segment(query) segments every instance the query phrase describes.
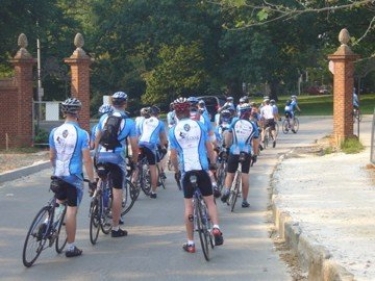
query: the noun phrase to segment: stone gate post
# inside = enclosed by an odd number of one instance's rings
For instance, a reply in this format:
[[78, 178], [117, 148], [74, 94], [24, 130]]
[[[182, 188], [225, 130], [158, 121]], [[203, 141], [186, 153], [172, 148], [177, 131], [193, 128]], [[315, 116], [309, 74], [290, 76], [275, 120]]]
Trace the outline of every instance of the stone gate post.
[[82, 49], [84, 42], [82, 35], [78, 32], [75, 37], [74, 42], [76, 49], [73, 53], [69, 58], [64, 59], [64, 62], [70, 65], [71, 71], [71, 96], [77, 98], [82, 102], [83, 106], [80, 115], [79, 122], [81, 127], [86, 130], [90, 132], [90, 65], [92, 61], [91, 57], [87, 55], [85, 51]]
[[36, 61], [27, 50], [28, 43], [26, 35], [22, 33], [18, 39], [18, 44], [20, 48], [16, 55], [10, 61], [14, 67], [14, 83], [16, 84], [17, 92], [16, 97], [11, 97], [3, 103], [6, 103], [14, 101], [12, 104], [8, 104], [8, 108], [4, 109], [7, 113], [5, 119], [1, 121], [5, 122], [10, 122], [12, 127], [9, 132], [10, 133], [11, 145], [13, 147], [28, 147], [32, 146], [33, 124], [32, 116], [33, 98], [33, 68], [36, 63]]
[[334, 76], [333, 91], [333, 121], [334, 131], [333, 140], [336, 146], [339, 146], [346, 139], [353, 136], [353, 97], [354, 75], [354, 63], [359, 56], [353, 53], [347, 44], [350, 39], [348, 31], [346, 29], [342, 29], [339, 34], [339, 40], [341, 45], [334, 54], [328, 55], [328, 59], [333, 62], [333, 67], [332, 71]]

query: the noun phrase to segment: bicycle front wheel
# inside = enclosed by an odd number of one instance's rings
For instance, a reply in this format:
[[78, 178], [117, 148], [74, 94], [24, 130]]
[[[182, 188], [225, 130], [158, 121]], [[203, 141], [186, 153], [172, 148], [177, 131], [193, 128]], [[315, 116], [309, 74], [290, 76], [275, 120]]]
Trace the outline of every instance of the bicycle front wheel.
[[210, 241], [208, 235], [210, 235], [208, 230], [206, 226], [207, 220], [206, 222], [207, 218], [204, 214], [203, 206], [202, 205], [198, 199], [197, 205], [196, 203], [197, 211], [197, 230], [199, 234], [202, 249], [204, 256], [207, 261], [209, 261], [210, 257], [209, 252], [209, 245]]
[[28, 231], [24, 244], [22, 257], [24, 266], [31, 267], [36, 260], [39, 256], [42, 251], [46, 248], [46, 244], [48, 236], [47, 235], [47, 224], [44, 222], [47, 222], [49, 218], [50, 208], [49, 206], [45, 206], [38, 212], [33, 221]]
[[56, 229], [56, 239], [55, 246], [56, 252], [60, 254], [63, 250], [65, 247], [67, 243], [67, 234], [64, 226], [62, 233], [61, 230], [65, 224], [65, 219], [67, 206], [65, 206], [64, 209], [63, 213], [62, 213], [57, 226]]
[[99, 198], [96, 197], [92, 199], [90, 209], [90, 225], [89, 229], [90, 235], [90, 241], [94, 246], [96, 243], [98, 238], [101, 222], [101, 215], [99, 203]]

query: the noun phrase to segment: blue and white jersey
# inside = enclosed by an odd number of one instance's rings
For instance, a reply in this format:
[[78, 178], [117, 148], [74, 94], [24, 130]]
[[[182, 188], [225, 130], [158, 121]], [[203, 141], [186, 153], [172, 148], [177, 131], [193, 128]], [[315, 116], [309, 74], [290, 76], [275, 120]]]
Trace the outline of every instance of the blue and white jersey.
[[292, 110], [295, 111], [298, 105], [298, 104], [296, 100], [292, 100], [291, 102]]
[[153, 151], [157, 150], [157, 146], [160, 142], [160, 133], [165, 132], [165, 127], [164, 123], [154, 116], [149, 117], [151, 118], [144, 119], [140, 127], [140, 130], [139, 145], [145, 146]]
[[[115, 108], [111, 114], [116, 116], [123, 117], [123, 119], [121, 122], [119, 130], [118, 139], [121, 145], [122, 146], [116, 147], [113, 151], [111, 150], [107, 151], [106, 148], [105, 148], [100, 145], [99, 144], [98, 152], [102, 153], [107, 152], [114, 153], [120, 156], [125, 162], [125, 157], [127, 154], [127, 143], [126, 141], [127, 137], [137, 137], [136, 129], [135, 127], [135, 123], [132, 119], [125, 117], [127, 116], [124, 111], [121, 111]], [[104, 126], [109, 116], [108, 114], [104, 114], [100, 119], [97, 127], [97, 131], [103, 131]]]
[[56, 151], [55, 167], [54, 168], [53, 175], [61, 177], [66, 177], [75, 176], [82, 179], [82, 161], [83, 157], [82, 152], [83, 150], [90, 149], [89, 142], [89, 136], [88, 132], [79, 127], [79, 125], [75, 122], [67, 122], [52, 130], [49, 136], [49, 147]]
[[240, 154], [240, 152], [245, 152], [249, 153], [252, 151], [252, 147], [251, 142], [253, 138], [259, 138], [259, 133], [257, 125], [253, 122], [244, 119], [234, 118], [230, 126], [231, 133], [232, 131], [233, 139], [232, 144], [230, 148], [230, 153], [236, 155]]
[[209, 142], [208, 137], [207, 130], [201, 122], [189, 119], [183, 119], [178, 122], [176, 126], [172, 127], [169, 131], [169, 138], [170, 148], [174, 149], [178, 152], [181, 170], [184, 172], [187, 172], [193, 170], [208, 170], [209, 166], [207, 155], [206, 146], [206, 142]]

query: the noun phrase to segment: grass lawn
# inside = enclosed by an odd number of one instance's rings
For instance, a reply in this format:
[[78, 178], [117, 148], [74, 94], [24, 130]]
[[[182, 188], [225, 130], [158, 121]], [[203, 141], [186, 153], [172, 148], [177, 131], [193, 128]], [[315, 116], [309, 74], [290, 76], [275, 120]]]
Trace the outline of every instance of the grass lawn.
[[[307, 116], [332, 115], [333, 115], [333, 95], [299, 95], [298, 98], [298, 104], [301, 110], [302, 115]], [[375, 106], [375, 94], [363, 94], [359, 97], [360, 99], [360, 105], [362, 114], [373, 114]], [[290, 96], [280, 96], [278, 102], [279, 112], [283, 112], [283, 110], [286, 100], [290, 98]], [[263, 99], [258, 99], [254, 102], [260, 103]]]

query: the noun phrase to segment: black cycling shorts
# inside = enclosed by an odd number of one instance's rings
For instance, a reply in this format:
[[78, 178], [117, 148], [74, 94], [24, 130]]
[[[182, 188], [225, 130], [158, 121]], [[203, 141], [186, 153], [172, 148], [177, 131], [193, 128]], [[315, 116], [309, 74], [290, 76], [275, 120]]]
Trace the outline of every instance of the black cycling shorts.
[[197, 185], [201, 192], [203, 196], [209, 196], [213, 194], [212, 188], [212, 184], [209, 176], [207, 172], [203, 170], [198, 170], [196, 171], [189, 171], [184, 174], [182, 180], [182, 186], [184, 194], [184, 199], [189, 199], [193, 197], [194, 191], [194, 190], [190, 182], [190, 175], [195, 174], [197, 177]]

